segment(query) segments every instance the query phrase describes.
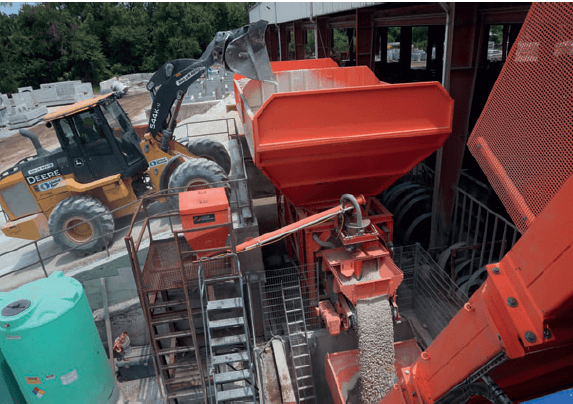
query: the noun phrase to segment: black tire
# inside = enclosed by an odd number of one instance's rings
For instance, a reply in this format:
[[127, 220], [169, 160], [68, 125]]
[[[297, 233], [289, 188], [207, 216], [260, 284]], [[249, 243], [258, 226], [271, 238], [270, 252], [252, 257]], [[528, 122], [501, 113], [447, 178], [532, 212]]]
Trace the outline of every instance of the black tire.
[[[179, 191], [184, 191], [187, 189], [194, 189], [209, 188], [225, 186], [227, 189], [227, 196], [229, 196], [228, 178], [219, 165], [212, 161], [200, 158], [186, 161], [176, 168], [169, 180], [168, 186], [170, 190], [179, 188]], [[178, 196], [172, 196], [169, 201], [169, 210], [178, 210]]]
[[220, 143], [207, 138], [200, 138], [187, 145], [188, 151], [197, 157], [201, 157], [215, 162], [221, 167], [227, 176], [231, 171], [232, 165], [231, 158], [225, 147]]
[[192, 159], [186, 161], [177, 167], [171, 176], [168, 185], [169, 189], [180, 188], [188, 188], [201, 186], [212, 187], [208, 184], [227, 182], [228, 178], [221, 167], [215, 162], [205, 159]]
[[[66, 199], [62, 201], [55, 207], [50, 216], [48, 223], [50, 233], [54, 234], [53, 236], [55, 243], [64, 249], [74, 248], [74, 251], [81, 254], [88, 254], [100, 251], [106, 247], [112, 240], [115, 227], [113, 216], [107, 207], [97, 199], [93, 197], [85, 195], [78, 195]], [[73, 226], [85, 220], [91, 220], [74, 228]], [[59, 232], [66, 228], [72, 228], [68, 231]]]

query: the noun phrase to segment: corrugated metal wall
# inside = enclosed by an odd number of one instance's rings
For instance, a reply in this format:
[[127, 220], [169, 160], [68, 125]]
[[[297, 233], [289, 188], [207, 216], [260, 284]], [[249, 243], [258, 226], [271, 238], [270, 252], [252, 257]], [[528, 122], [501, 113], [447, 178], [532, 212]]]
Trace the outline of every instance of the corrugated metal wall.
[[253, 7], [249, 12], [250, 23], [262, 19], [267, 21], [271, 24], [288, 22], [307, 18], [335, 13], [380, 4], [379, 2], [299, 2], [295, 3], [269, 2], [262, 2]]

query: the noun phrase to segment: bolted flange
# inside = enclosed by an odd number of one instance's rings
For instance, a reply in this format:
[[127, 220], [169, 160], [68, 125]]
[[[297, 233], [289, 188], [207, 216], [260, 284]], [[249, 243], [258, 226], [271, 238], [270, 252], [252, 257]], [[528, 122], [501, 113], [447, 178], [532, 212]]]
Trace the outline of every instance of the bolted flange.
[[492, 269], [492, 273], [497, 274], [501, 273], [500, 272], [500, 271], [499, 267], [493, 267]]
[[509, 297], [507, 300], [507, 302], [509, 306], [514, 308], [518, 306], [518, 301], [513, 297]]
[[535, 334], [533, 332], [529, 331], [528, 330], [525, 334], [525, 339], [530, 343], [535, 343], [537, 339]]

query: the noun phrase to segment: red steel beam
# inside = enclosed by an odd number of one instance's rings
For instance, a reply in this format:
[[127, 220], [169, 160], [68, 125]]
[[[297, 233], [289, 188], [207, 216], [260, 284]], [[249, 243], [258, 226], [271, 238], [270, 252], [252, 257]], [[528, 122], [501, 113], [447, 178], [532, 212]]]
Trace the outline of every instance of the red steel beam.
[[445, 244], [452, 213], [454, 192], [452, 186], [458, 183], [464, 153], [469, 132], [469, 121], [476, 74], [479, 63], [479, 51], [483, 44], [486, 35], [483, 20], [478, 12], [476, 3], [456, 3], [454, 15], [451, 69], [449, 73], [449, 79], [445, 86], [454, 100], [454, 109], [452, 134], [445, 143], [443, 147], [437, 199], [436, 207], [436, 226], [432, 225], [431, 246], [440, 246]]
[[317, 58], [325, 58], [330, 57], [330, 53], [332, 46], [329, 40], [329, 31], [327, 27], [327, 18], [323, 17], [318, 17], [316, 27], [317, 31], [316, 35], [317, 43], [317, 47], [318, 51]]
[[288, 47], [290, 35], [290, 31], [287, 31], [287, 27], [286, 24], [280, 24], [279, 26], [280, 38], [280, 60], [285, 61], [289, 60], [288, 59]]
[[294, 24], [294, 36], [295, 60], [305, 59], [305, 36], [306, 32], [302, 28], [302, 22], [297, 20]]
[[374, 72], [374, 58], [372, 53], [373, 49], [372, 43], [373, 41], [373, 15], [371, 10], [356, 9], [356, 66], [361, 66], [359, 65], [367, 66]]

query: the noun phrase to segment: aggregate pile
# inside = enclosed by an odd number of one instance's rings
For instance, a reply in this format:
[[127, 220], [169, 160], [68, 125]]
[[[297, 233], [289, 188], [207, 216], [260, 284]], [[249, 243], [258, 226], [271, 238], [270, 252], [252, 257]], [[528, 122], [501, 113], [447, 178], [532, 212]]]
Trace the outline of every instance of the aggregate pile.
[[391, 308], [386, 295], [359, 300], [356, 305], [357, 319], [358, 346], [360, 351], [360, 402], [365, 403], [378, 403], [397, 381], [396, 373], [394, 365], [395, 358], [393, 324]]

